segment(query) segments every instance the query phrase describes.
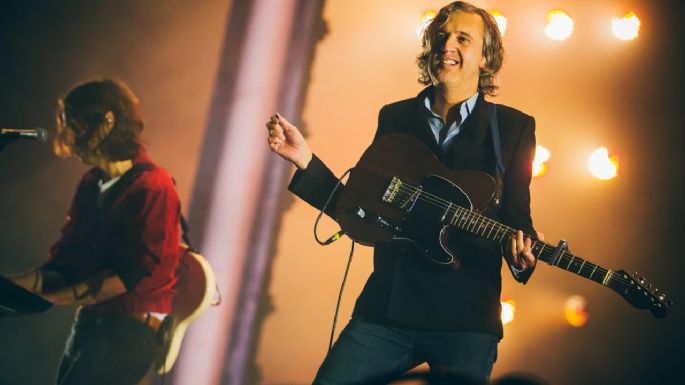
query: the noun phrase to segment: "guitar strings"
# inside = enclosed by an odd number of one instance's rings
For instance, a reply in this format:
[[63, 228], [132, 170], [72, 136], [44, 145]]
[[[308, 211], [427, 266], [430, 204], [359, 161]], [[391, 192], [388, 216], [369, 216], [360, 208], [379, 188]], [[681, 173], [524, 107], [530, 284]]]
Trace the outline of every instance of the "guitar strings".
[[[568, 265], [566, 270], [580, 275], [586, 263], [595, 267], [589, 278], [598, 272], [605, 277], [609, 271], [609, 279], [612, 279], [626, 286], [633, 286], [637, 281], [631, 278], [627, 279], [614, 271], [607, 269], [574, 255], [564, 250], [558, 257], [558, 263], [550, 263], [560, 267], [561, 262], [568, 261]], [[483, 223], [493, 224], [499, 228], [504, 229], [505, 233], [513, 233], [514, 229], [488, 218], [473, 211], [460, 206], [456, 206], [451, 202], [431, 193], [421, 190], [418, 199], [433, 205], [441, 209], [445, 209], [448, 214], [451, 213], [450, 206], [455, 206], [453, 220], [459, 210], [463, 212], [460, 218], [464, 218], [470, 215], [472, 218], [466, 221], [470, 223], [475, 219], [477, 224], [478, 219], [482, 219]], [[530, 248], [533, 248], [537, 245], [541, 247], [540, 254], [545, 253], [553, 253], [556, 248], [543, 242], [534, 241]], [[419, 189], [416, 187], [403, 183], [399, 185], [399, 190], [413, 196]], [[576, 272], [568, 269], [575, 260], [582, 261], [581, 268]], [[457, 224], [450, 221], [453, 225]], [[648, 290], [643, 288], [645, 291], [650, 292]]]

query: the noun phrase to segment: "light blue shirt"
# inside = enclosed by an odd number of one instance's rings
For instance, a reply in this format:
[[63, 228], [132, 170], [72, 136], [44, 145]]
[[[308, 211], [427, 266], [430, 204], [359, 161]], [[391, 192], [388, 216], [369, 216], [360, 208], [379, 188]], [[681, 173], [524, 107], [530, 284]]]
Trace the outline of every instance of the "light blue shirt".
[[[479, 94], [477, 91], [474, 95], [461, 104], [459, 113], [461, 118], [460, 123], [452, 122], [450, 126], [445, 140], [439, 150], [443, 153], [450, 143], [459, 133], [462, 125], [473, 110], [478, 98]], [[425, 96], [424, 103], [425, 108], [424, 112], [437, 143], [439, 140], [439, 133], [446, 123], [441, 116], [436, 114], [432, 110], [432, 100], [433, 94], [432, 92]]]

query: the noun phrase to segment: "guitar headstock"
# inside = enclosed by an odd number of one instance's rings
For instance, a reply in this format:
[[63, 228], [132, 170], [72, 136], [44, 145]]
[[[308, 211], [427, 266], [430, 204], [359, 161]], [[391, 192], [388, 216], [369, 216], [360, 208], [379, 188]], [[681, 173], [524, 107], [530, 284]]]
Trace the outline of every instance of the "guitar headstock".
[[613, 272], [611, 277], [607, 285], [618, 293], [632, 305], [637, 308], [642, 309], [649, 309], [654, 316], [658, 318], [662, 318], [666, 316], [666, 312], [673, 303], [667, 297], [665, 293], [661, 292], [650, 284], [643, 278], [638, 276], [638, 274], [631, 275], [623, 270], [619, 270]]

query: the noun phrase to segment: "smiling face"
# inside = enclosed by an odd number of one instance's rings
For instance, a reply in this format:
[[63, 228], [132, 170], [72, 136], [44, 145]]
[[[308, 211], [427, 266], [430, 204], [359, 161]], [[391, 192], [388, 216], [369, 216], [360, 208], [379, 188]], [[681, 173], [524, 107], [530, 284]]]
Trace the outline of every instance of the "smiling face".
[[480, 14], [457, 11], [450, 14], [444, 24], [435, 30], [431, 37], [431, 49], [428, 62], [428, 71], [433, 85], [450, 89], [457, 89], [475, 93], [478, 88], [480, 73], [486, 64], [486, 59], [483, 53], [484, 31], [484, 24]]

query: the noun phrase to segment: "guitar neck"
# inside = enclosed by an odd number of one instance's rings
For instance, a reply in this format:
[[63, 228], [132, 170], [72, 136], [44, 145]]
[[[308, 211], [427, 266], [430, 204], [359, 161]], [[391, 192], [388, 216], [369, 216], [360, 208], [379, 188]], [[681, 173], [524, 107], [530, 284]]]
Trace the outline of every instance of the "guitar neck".
[[[537, 258], [549, 264], [560, 268], [596, 282], [603, 285], [608, 286], [611, 279], [614, 273], [612, 270], [605, 269], [580, 257], [574, 255], [566, 251], [562, 251], [555, 256], [556, 247], [541, 241], [533, 240], [532, 247], [532, 252]], [[449, 224], [465, 231], [492, 241], [502, 245], [510, 239], [515, 230], [494, 220], [462, 207], [457, 206], [448, 211], [453, 212], [449, 220]]]

